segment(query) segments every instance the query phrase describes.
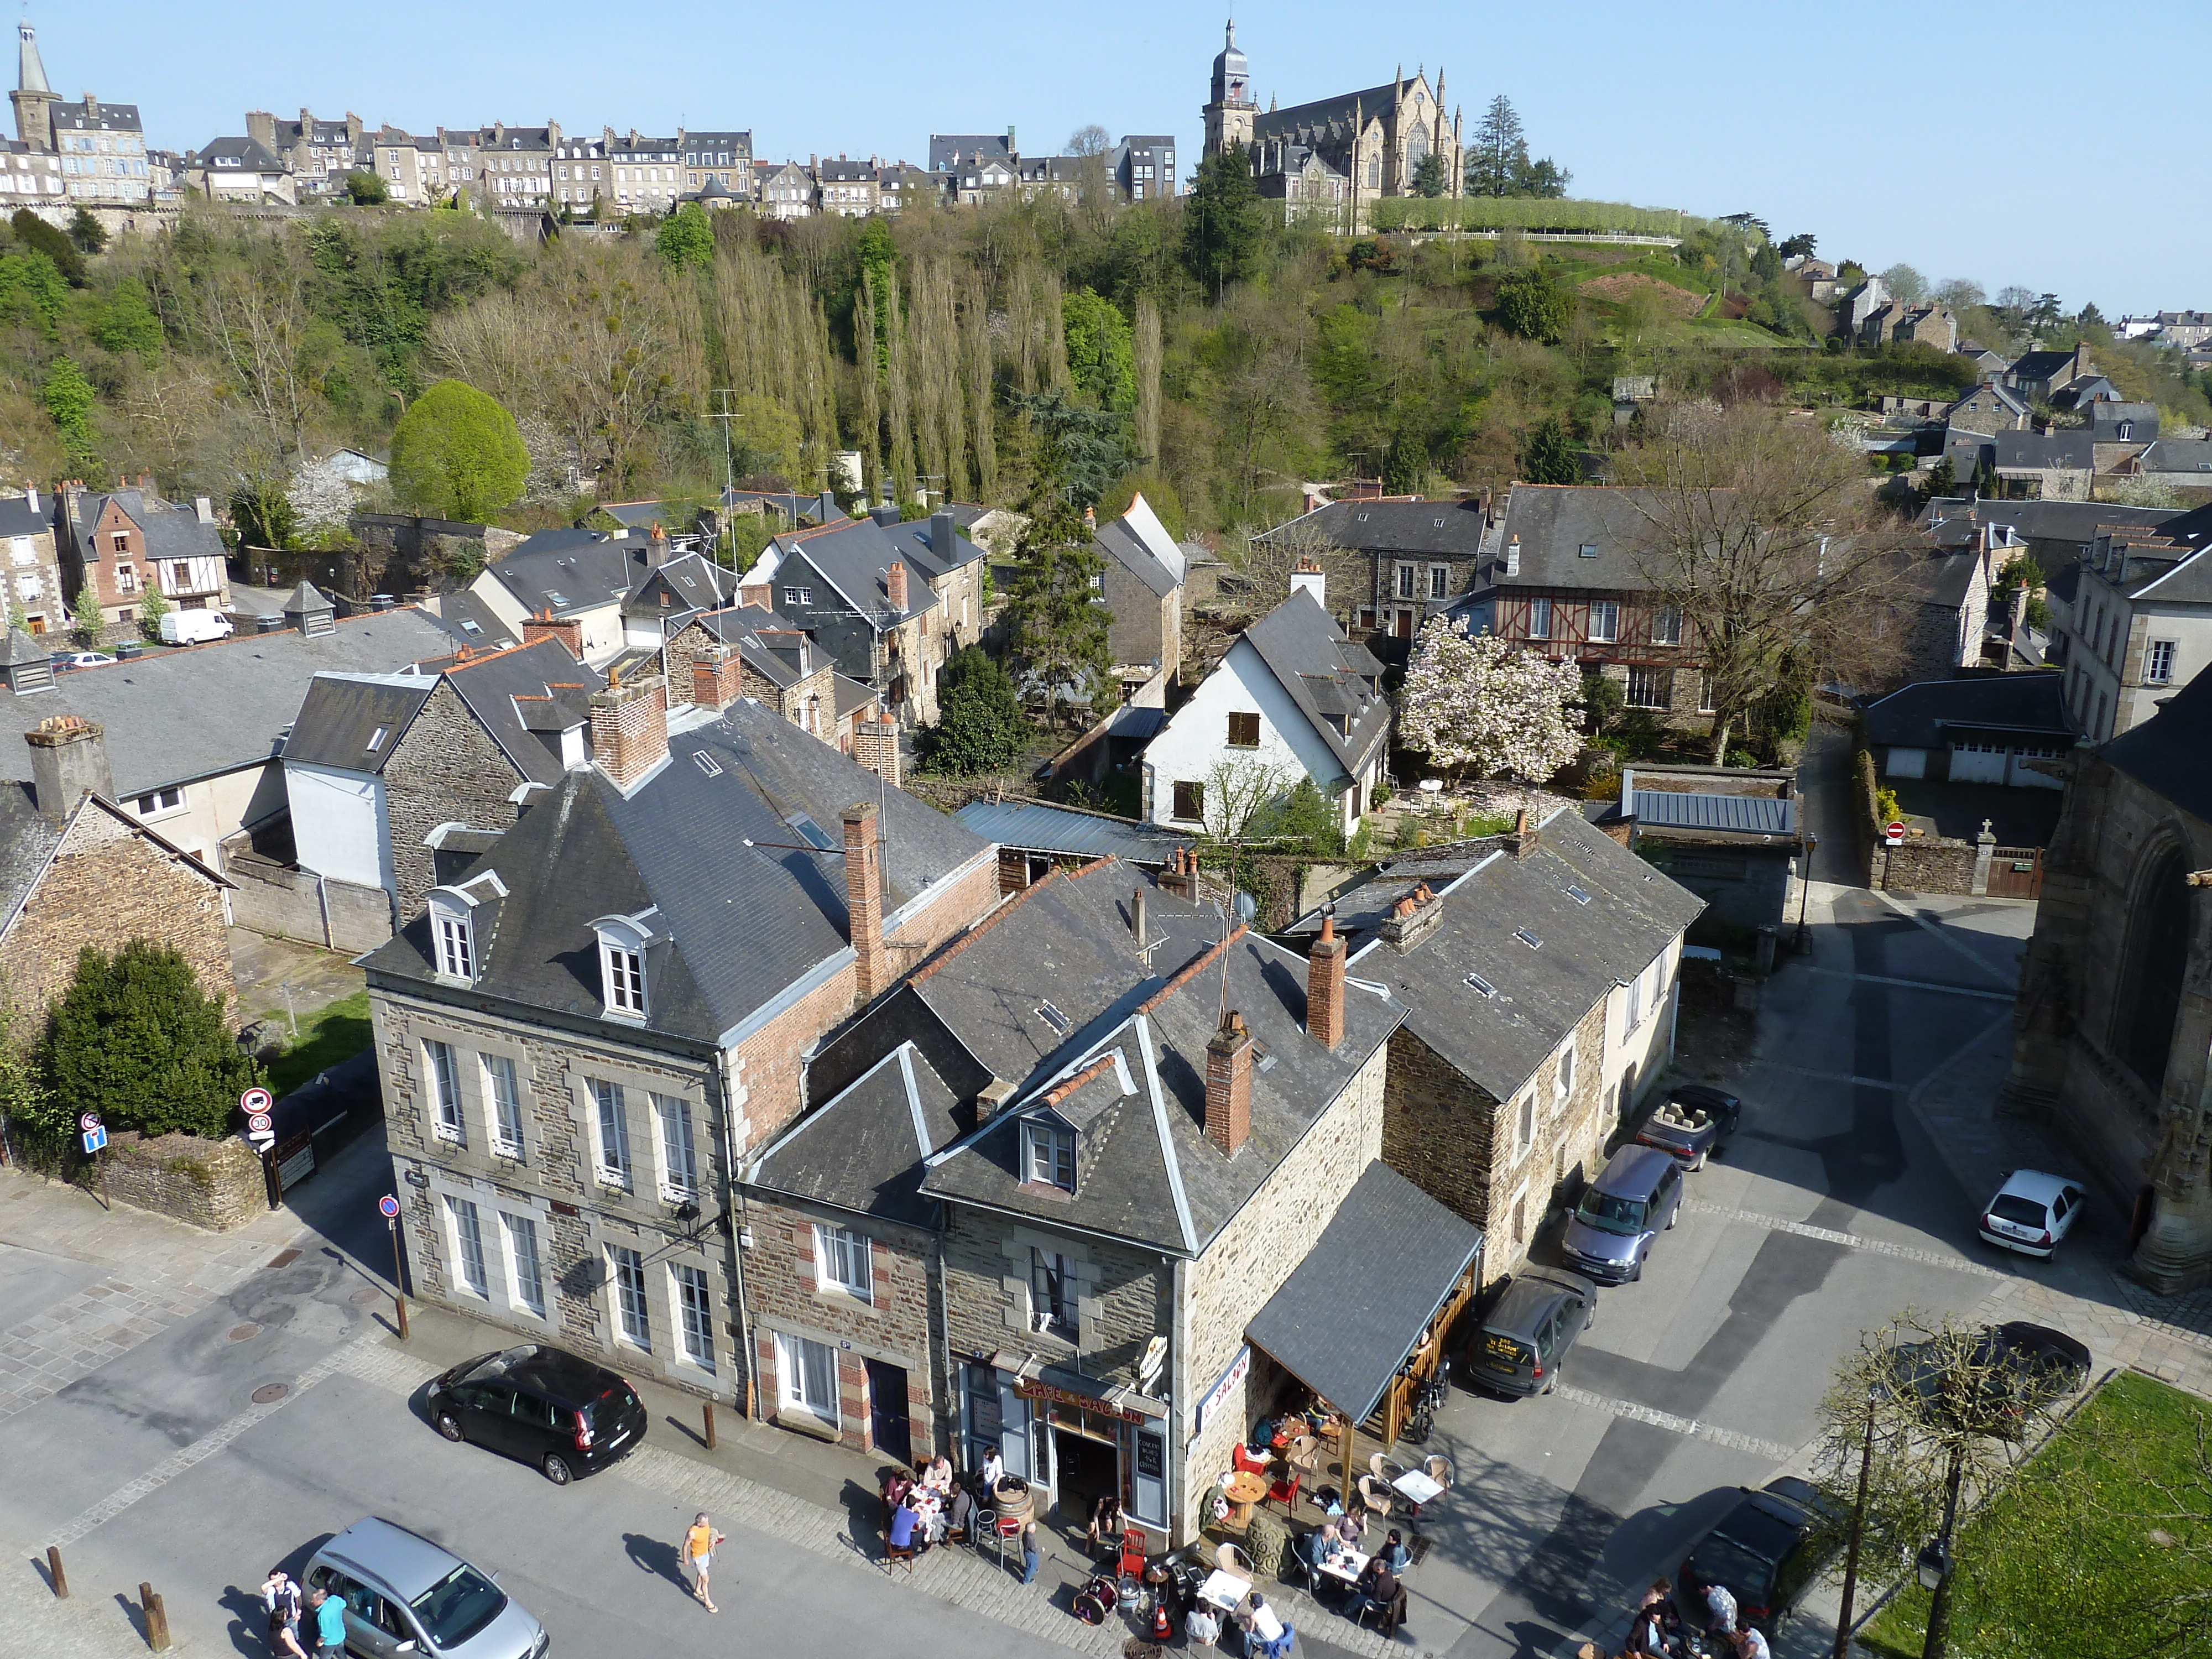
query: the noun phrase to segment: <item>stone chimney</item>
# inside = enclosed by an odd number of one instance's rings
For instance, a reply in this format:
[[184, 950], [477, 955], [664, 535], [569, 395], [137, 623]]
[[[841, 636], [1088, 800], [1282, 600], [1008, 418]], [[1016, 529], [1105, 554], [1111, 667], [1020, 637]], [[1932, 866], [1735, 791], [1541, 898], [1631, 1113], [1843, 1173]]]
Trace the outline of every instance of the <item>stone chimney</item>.
[[889, 978], [887, 955], [883, 939], [882, 899], [877, 805], [863, 800], [847, 808], [842, 814], [849, 938], [856, 956], [856, 1000], [865, 1004], [886, 987]]
[[902, 617], [907, 611], [908, 597], [907, 569], [903, 561], [895, 561], [888, 568], [885, 574], [885, 583], [889, 606]]
[[1310, 952], [1308, 981], [1307, 1033], [1326, 1048], [1334, 1049], [1344, 1036], [1346, 949], [1346, 942], [1336, 935], [1332, 915], [1325, 915], [1321, 934]]
[[1382, 940], [1401, 954], [1411, 951], [1434, 931], [1443, 919], [1443, 900], [1423, 882], [1409, 895], [1398, 900], [1377, 932]]
[[47, 718], [24, 737], [30, 746], [37, 810], [52, 823], [64, 823], [88, 792], [112, 797], [113, 790], [112, 773], [105, 745], [103, 726], [70, 714]]
[[1131, 933], [1139, 950], [1145, 945], [1146, 938], [1147, 902], [1146, 890], [1140, 886], [1133, 889], [1131, 912]]
[[246, 115], [246, 135], [251, 139], [274, 151], [276, 146], [275, 133], [275, 118], [272, 112], [259, 111], [248, 111]]
[[1533, 855], [1537, 845], [1537, 837], [1529, 811], [1524, 806], [1518, 811], [1516, 822], [1516, 842], [1514, 851], [1516, 860], [1525, 860]]
[[611, 674], [606, 689], [592, 694], [589, 702], [593, 762], [618, 787], [626, 790], [667, 757], [666, 680], [663, 675], [647, 672], [626, 682]]
[[692, 663], [689, 691], [690, 702], [719, 713], [742, 696], [742, 660], [738, 647], [727, 642], [720, 642], [708, 646]]
[[1516, 534], [1510, 539], [1504, 552], [1504, 574], [1508, 576], [1516, 576], [1520, 574], [1521, 558], [1521, 540]]
[[895, 716], [887, 710], [879, 710], [875, 720], [862, 718], [854, 728], [853, 757], [855, 763], [877, 774], [893, 787], [900, 787], [899, 726]]
[[1219, 1029], [1207, 1047], [1205, 1122], [1206, 1135], [1226, 1155], [1233, 1157], [1250, 1136], [1250, 1081], [1253, 1042], [1237, 1011], [1231, 1010], [1224, 1017]]
[[523, 644], [526, 647], [549, 638], [559, 640], [574, 659], [580, 662], [583, 659], [580, 620], [576, 618], [554, 618], [549, 608], [542, 608], [537, 616], [525, 618], [522, 629]]
[[950, 561], [957, 544], [957, 532], [953, 516], [950, 512], [940, 511], [932, 514], [929, 522], [929, 544], [933, 554], [940, 560]]
[[1301, 558], [1291, 578], [1291, 592], [1294, 594], [1300, 592], [1310, 592], [1319, 605], [1326, 608], [1326, 576], [1320, 565], [1310, 558]]

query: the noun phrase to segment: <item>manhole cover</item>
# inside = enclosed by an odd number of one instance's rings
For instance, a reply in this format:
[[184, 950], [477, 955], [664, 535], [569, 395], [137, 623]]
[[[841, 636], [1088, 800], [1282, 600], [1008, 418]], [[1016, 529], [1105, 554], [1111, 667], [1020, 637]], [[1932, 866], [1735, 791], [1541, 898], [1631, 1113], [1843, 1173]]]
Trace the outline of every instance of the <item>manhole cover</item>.
[[258, 1323], [245, 1322], [234, 1327], [227, 1334], [227, 1340], [235, 1343], [248, 1340], [260, 1334], [262, 1328]]
[[300, 1259], [301, 1252], [296, 1249], [288, 1249], [275, 1255], [268, 1264], [270, 1268], [281, 1268], [289, 1265]]
[[254, 1390], [251, 1397], [254, 1404], [269, 1404], [283, 1399], [289, 1393], [289, 1385], [280, 1382], [272, 1382], [260, 1387]]
[[367, 1287], [356, 1291], [349, 1299], [354, 1304], [366, 1306], [380, 1302], [384, 1299], [384, 1294], [380, 1291], [372, 1287]]

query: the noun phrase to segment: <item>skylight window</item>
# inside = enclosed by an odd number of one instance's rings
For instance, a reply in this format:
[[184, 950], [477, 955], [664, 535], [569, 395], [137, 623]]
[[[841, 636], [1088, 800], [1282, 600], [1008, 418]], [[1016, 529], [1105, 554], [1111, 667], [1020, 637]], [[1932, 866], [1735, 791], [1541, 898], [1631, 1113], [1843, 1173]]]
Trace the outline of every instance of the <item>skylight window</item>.
[[568, 602], [562, 592], [557, 590], [546, 589], [547, 597], [557, 606], [565, 607]]
[[482, 631], [481, 626], [475, 621], [468, 619], [461, 619], [459, 625], [464, 632], [473, 637], [481, 635]]
[[837, 845], [811, 817], [800, 813], [789, 820], [791, 826], [802, 839], [818, 850], [828, 851], [836, 850]]
[[1495, 998], [1498, 994], [1496, 987], [1479, 974], [1470, 973], [1465, 975], [1465, 982], [1479, 994], [1486, 999]]
[[1571, 884], [1565, 890], [1568, 896], [1579, 905], [1587, 905], [1592, 902], [1592, 896], [1578, 885]]
[[1073, 1028], [1073, 1020], [1048, 1000], [1040, 1004], [1035, 1012], [1060, 1035], [1066, 1036]]
[[715, 757], [703, 750], [694, 751], [693, 757], [696, 765], [703, 775], [710, 777], [722, 775], [723, 769]]
[[1533, 949], [1541, 949], [1542, 940], [1529, 930], [1525, 927], [1516, 929], [1513, 936]]
[[388, 735], [390, 729], [389, 725], [379, 725], [374, 729], [366, 745], [367, 751], [374, 752], [380, 750]]

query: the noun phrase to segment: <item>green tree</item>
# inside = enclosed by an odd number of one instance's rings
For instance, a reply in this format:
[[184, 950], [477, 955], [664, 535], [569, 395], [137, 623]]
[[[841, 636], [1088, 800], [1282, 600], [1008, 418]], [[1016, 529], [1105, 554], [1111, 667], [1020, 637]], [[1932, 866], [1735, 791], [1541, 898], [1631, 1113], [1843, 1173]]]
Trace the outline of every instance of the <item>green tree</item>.
[[166, 597], [156, 585], [149, 581], [143, 590], [137, 611], [137, 623], [143, 635], [149, 640], [158, 640], [160, 636], [160, 622], [171, 608]]
[[1032, 694], [1042, 696], [1050, 719], [1064, 700], [1086, 702], [1096, 710], [1114, 675], [1108, 636], [1113, 616], [1098, 599], [1096, 583], [1103, 581], [1104, 562], [1074, 512], [1048, 479], [1025, 507], [1030, 518], [1017, 550], [1024, 568], [1014, 586], [1006, 611], [1015, 651], [1025, 663]]
[[1571, 172], [1559, 167], [1549, 157], [1529, 161], [1524, 155], [1513, 170], [1509, 193], [1513, 196], [1556, 200], [1565, 197], [1572, 177]]
[[93, 318], [90, 331], [96, 343], [115, 354], [135, 353], [149, 368], [160, 360], [164, 341], [162, 325], [142, 283], [133, 277], [117, 285]]
[[1000, 772], [1011, 769], [1025, 748], [1028, 728], [1017, 688], [1003, 667], [975, 645], [959, 652], [946, 663], [939, 685], [939, 722], [925, 733], [925, 749], [931, 769], [954, 775]]
[[354, 204], [362, 206], [384, 204], [388, 199], [388, 189], [384, 179], [372, 170], [353, 170], [346, 174], [344, 181], [345, 189]]
[[297, 530], [296, 516], [283, 479], [264, 473], [255, 473], [241, 479], [234, 489], [229, 502], [232, 518], [243, 545], [276, 550], [293, 546]]
[[1563, 422], [1557, 414], [1546, 415], [1528, 434], [1519, 455], [1520, 478], [1533, 483], [1559, 485], [1580, 483], [1583, 475]]
[[1183, 255], [1186, 266], [1197, 281], [1219, 296], [1229, 283], [1249, 274], [1264, 244], [1268, 208], [1259, 194], [1243, 146], [1233, 143], [1203, 162], [1183, 209]]
[[94, 456], [94, 437], [91, 419], [95, 400], [94, 389], [72, 359], [58, 356], [48, 368], [40, 392], [41, 404], [63, 438], [71, 465], [81, 471], [89, 471]]
[[85, 255], [98, 255], [107, 245], [108, 234], [103, 226], [82, 205], [74, 212], [66, 234], [74, 245]]
[[1564, 337], [1574, 313], [1575, 299], [1538, 269], [1526, 269], [1510, 272], [1498, 283], [1495, 308], [1499, 320], [1510, 332], [1543, 344], [1555, 344]]
[[86, 278], [86, 268], [83, 252], [67, 234], [53, 227], [27, 208], [18, 209], [9, 222], [17, 241], [27, 249], [47, 256], [71, 287], [82, 287]]
[[0, 317], [31, 324], [48, 335], [69, 303], [69, 285], [52, 259], [42, 252], [0, 254]]
[[1420, 196], [1431, 198], [1440, 198], [1445, 194], [1449, 184], [1448, 170], [1440, 155], [1433, 150], [1424, 156], [1415, 168], [1413, 182], [1414, 191]]
[[95, 586], [88, 581], [82, 589], [71, 606], [75, 633], [84, 648], [96, 649], [104, 641], [106, 623]]
[[1288, 791], [1255, 813], [1249, 832], [1257, 838], [1304, 841], [1310, 854], [1324, 858], [1341, 854], [1345, 844], [1339, 805], [1322, 795], [1310, 776], [1302, 775]]
[[529, 474], [530, 459], [512, 416], [498, 402], [463, 381], [447, 380], [436, 383], [416, 400], [394, 429], [391, 442], [390, 481], [398, 498], [420, 512], [467, 522], [480, 521], [519, 496]]
[[111, 1129], [136, 1129], [153, 1135], [179, 1131], [215, 1139], [228, 1134], [240, 1092], [259, 1082], [259, 1068], [237, 1045], [224, 1024], [224, 1000], [202, 989], [187, 959], [175, 949], [143, 939], [133, 939], [110, 957], [88, 945], [82, 951], [70, 983], [52, 1010], [40, 1056], [47, 1089], [77, 1111], [97, 1113]]
[[1133, 408], [1136, 399], [1133, 337], [1130, 323], [1115, 306], [1087, 288], [1063, 295], [1062, 307], [1066, 358], [1075, 392], [1108, 409], [1120, 410]]
[[661, 222], [655, 236], [655, 249], [661, 259], [673, 269], [708, 269], [713, 264], [714, 255], [714, 231], [707, 212], [698, 203], [686, 203]]
[[1501, 94], [1493, 98], [1476, 131], [1474, 140], [1465, 154], [1465, 189], [1468, 194], [1501, 198], [1516, 192], [1513, 187], [1516, 172], [1528, 166], [1526, 138], [1522, 125], [1509, 99]]
[[1073, 404], [1063, 391], [1017, 397], [1016, 403], [1037, 437], [1036, 471], [1040, 480], [1050, 480], [1051, 494], [1076, 513], [1095, 504], [1131, 464], [1129, 423], [1126, 414]]

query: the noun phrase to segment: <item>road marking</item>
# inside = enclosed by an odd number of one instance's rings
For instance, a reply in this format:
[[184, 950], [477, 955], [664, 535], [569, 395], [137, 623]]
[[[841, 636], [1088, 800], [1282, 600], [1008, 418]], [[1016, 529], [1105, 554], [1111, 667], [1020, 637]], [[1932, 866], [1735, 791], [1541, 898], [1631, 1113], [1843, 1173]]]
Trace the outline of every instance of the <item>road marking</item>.
[[1684, 1202], [1682, 1209], [1754, 1224], [1769, 1231], [1785, 1232], [1858, 1250], [1932, 1265], [1990, 1279], [2007, 1279], [2013, 1275], [1954, 1253], [1910, 1246], [1694, 1199]]
[[1851, 972], [1835, 969], [1814, 967], [1809, 970], [1814, 975], [1850, 979], [1860, 982], [2010, 1003], [2015, 1001], [2015, 994], [1950, 983]]
[[94, 1504], [45, 1540], [56, 1547], [67, 1547], [223, 1449], [249, 1430], [270, 1418], [342, 1367], [351, 1349], [366, 1347], [377, 1339], [366, 1335], [331, 1352], [300, 1376], [284, 1395], [266, 1404], [252, 1407], [178, 1451], [142, 1475]]
[[1820, 1080], [1850, 1085], [1896, 1091], [1906, 1086], [1890, 1080], [1796, 1066], [1773, 1060], [1753, 1060], [1750, 1068], [1778, 1071]]
[[1639, 1405], [1594, 1394], [1563, 1382], [1553, 1390], [1557, 1396], [1571, 1403], [1607, 1413], [1616, 1417], [1783, 1462], [1793, 1457], [1798, 1449]]

